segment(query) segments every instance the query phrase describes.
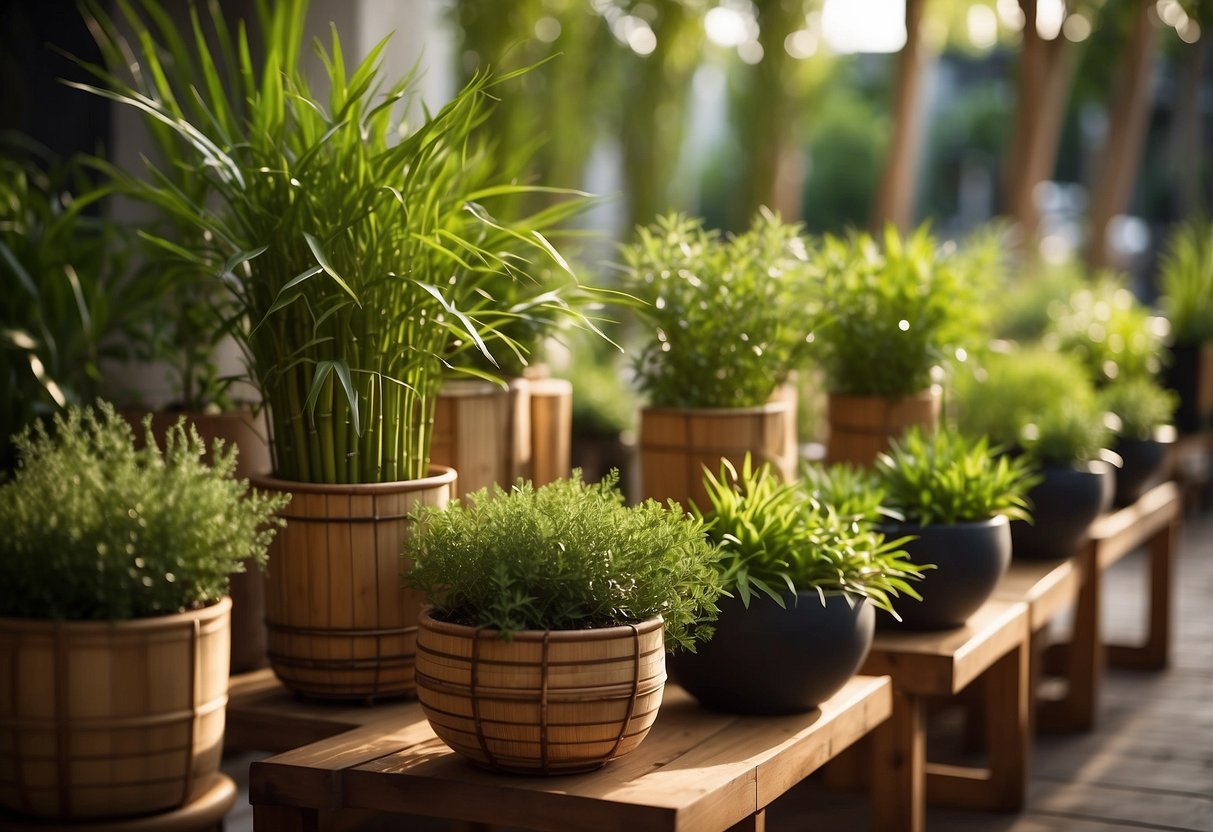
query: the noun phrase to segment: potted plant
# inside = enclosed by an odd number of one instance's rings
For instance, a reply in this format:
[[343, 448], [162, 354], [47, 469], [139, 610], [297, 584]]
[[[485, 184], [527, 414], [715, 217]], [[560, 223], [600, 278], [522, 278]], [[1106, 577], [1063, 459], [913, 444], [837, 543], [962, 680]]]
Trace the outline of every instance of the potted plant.
[[1158, 483], [1166, 468], [1169, 449], [1176, 441], [1176, 431], [1171, 422], [1178, 400], [1177, 395], [1151, 379], [1139, 377], [1114, 382], [1100, 392], [1103, 408], [1117, 418], [1113, 449], [1122, 459], [1115, 475], [1114, 506], [1125, 506], [1134, 502], [1151, 487]]
[[634, 749], [649, 731], [662, 698], [666, 648], [686, 647], [709, 635], [721, 578], [713, 565], [718, 556], [697, 520], [651, 500], [626, 508], [611, 475], [597, 484], [585, 484], [578, 473], [536, 489], [522, 481], [506, 492], [497, 487], [478, 492], [441, 510], [427, 506], [414, 513], [415, 529], [404, 548], [411, 563], [404, 580], [435, 603], [422, 614], [417, 667], [418, 698], [436, 734], [454, 750], [479, 765], [502, 771], [553, 774], [592, 770]]
[[1015, 453], [1024, 453], [1041, 479], [1026, 495], [1033, 508], [1033, 523], [1014, 519], [1011, 524], [1014, 558], [1064, 558], [1076, 553], [1094, 520], [1111, 506], [1114, 484], [1111, 464], [1102, 458], [1111, 436], [1102, 406], [1082, 364], [1074, 356], [1035, 347], [988, 355], [979, 371], [957, 376], [955, 390], [960, 429], [972, 436], [984, 436]]
[[1158, 275], [1161, 308], [1170, 323], [1170, 360], [1166, 367], [1165, 383], [1179, 395], [1179, 403], [1175, 419], [1179, 430], [1190, 432], [1207, 428], [1213, 421], [1213, 221], [1193, 220], [1173, 228], [1168, 240]]
[[[10, 691], [0, 699], [0, 718], [7, 740], [0, 744], [0, 769], [6, 772], [0, 803], [3, 810], [59, 820], [80, 820], [168, 811], [185, 803], [220, 764], [228, 680], [228, 579], [248, 558], [262, 563], [280, 521], [272, 516], [289, 498], [247, 491], [247, 483], [233, 479], [235, 449], [204, 445], [196, 432], [180, 424], [168, 432], [163, 455], [153, 441], [136, 450], [130, 425], [104, 403], [95, 410], [73, 408], [55, 417], [52, 432], [38, 422], [14, 440], [21, 458], [12, 480], [0, 486], [0, 671]], [[200, 460], [209, 450], [213, 465]]]
[[1027, 458], [1002, 455], [983, 437], [973, 439], [947, 427], [930, 436], [915, 426], [892, 444], [889, 452], [879, 455], [875, 469], [885, 493], [884, 507], [901, 518], [897, 521], [886, 520], [881, 529], [889, 536], [911, 536], [903, 545], [908, 558], [916, 562], [930, 562], [936, 566], [916, 587], [922, 598], [920, 603], [899, 605], [902, 626], [917, 629], [935, 629], [961, 626], [990, 597], [1009, 564], [1012, 552], [1010, 520], [1031, 521], [1026, 491], [1037, 482]]
[[708, 526], [708, 535], [723, 552], [719, 564], [728, 598], [722, 598], [713, 638], [692, 654], [671, 657], [673, 678], [707, 707], [730, 712], [773, 714], [809, 711], [834, 694], [860, 667], [872, 644], [875, 608], [894, 614], [892, 599], [899, 595], [919, 597], [908, 581], [918, 578], [922, 568], [909, 562], [901, 548], [905, 540], [887, 540], [866, 523], [841, 514], [808, 493], [799, 483], [784, 483], [767, 464], [755, 468], [747, 457], [739, 468], [721, 459], [718, 476], [705, 471], [706, 503], [692, 509]]
[[455, 479], [454, 470], [429, 465], [434, 405], [448, 367], [465, 351], [492, 355], [505, 341], [496, 326], [510, 316], [481, 286], [500, 273], [524, 279], [535, 264], [565, 262], [538, 229], [521, 220], [506, 224], [493, 218], [493, 205], [531, 187], [500, 182], [473, 139], [501, 79], [480, 75], [411, 132], [400, 130], [397, 105], [412, 94], [412, 78], [389, 80], [382, 73], [385, 38], [356, 67], [347, 67], [335, 31], [327, 48], [316, 46], [324, 67], [326, 94], [314, 93], [299, 57], [306, 6], [295, 0], [262, 5], [260, 63], [255, 65], [221, 16], [192, 23], [190, 56], [206, 83], [199, 89], [180, 89], [162, 63], [160, 40], [182, 38], [164, 19], [139, 30], [138, 68], [153, 96], [94, 66], [103, 86], [75, 85], [127, 105], [177, 134], [168, 165], [194, 169], [207, 185], [196, 194], [182, 192], [151, 163], [145, 178], [109, 169], [126, 191], [198, 232], [190, 250], [161, 238], [160, 246], [222, 281], [235, 303], [233, 334], [245, 352], [252, 382], [267, 406], [274, 477], [256, 479], [261, 487], [294, 494], [287, 532], [276, 539], [266, 589], [270, 660], [278, 677], [295, 692], [326, 698], [372, 699], [412, 693], [416, 621], [422, 602], [395, 581], [396, 559], [414, 504], [445, 504]]
[[789, 399], [776, 390], [806, 359], [817, 319], [816, 285], [807, 248], [799, 227], [783, 223], [778, 216], [763, 210], [745, 233], [728, 238], [705, 228], [701, 220], [671, 214], [637, 230], [636, 239], [622, 250], [627, 275], [622, 288], [641, 301], [636, 313], [649, 331], [635, 361], [636, 382], [649, 403], [641, 412], [639, 439], [642, 495], [656, 498], [703, 502], [705, 498], [701, 469], [716, 470], [722, 457], [739, 463], [747, 452], [772, 465], [785, 479], [795, 475], [799, 450], [795, 441], [795, 414]]

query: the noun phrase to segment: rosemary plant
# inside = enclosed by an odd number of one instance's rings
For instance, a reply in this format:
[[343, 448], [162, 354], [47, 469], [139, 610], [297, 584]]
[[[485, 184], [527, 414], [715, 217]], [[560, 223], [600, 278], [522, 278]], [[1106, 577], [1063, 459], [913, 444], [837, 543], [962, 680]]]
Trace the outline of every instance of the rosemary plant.
[[[256, 65], [243, 21], [232, 31], [214, 6], [207, 27], [194, 11], [191, 32], [179, 33], [154, 2], [142, 3], [150, 27], [133, 13], [138, 48], [129, 55], [134, 78], [129, 82], [100, 66], [84, 65], [101, 83], [72, 85], [137, 109], [154, 128], [172, 130], [166, 169], [186, 169], [206, 185], [187, 192], [175, 186], [176, 177], [151, 163], [142, 178], [105, 166], [126, 191], [196, 232], [191, 249], [156, 234], [148, 237], [164, 250], [222, 280], [235, 301], [227, 324], [246, 353], [250, 374], [269, 407], [275, 473], [286, 480], [335, 483], [382, 482], [422, 477], [427, 473], [433, 406], [444, 372], [463, 352], [478, 351], [488, 359], [507, 340], [498, 330], [504, 322], [527, 314], [527, 308], [502, 308], [482, 286], [503, 276], [526, 281], [534, 269], [567, 265], [542, 232], [551, 212], [507, 223], [494, 219], [493, 203], [536, 189], [499, 180], [475, 138], [499, 84], [511, 77], [477, 75], [441, 109], [411, 131], [394, 116], [412, 93], [413, 77], [384, 79], [380, 61], [388, 42], [385, 38], [358, 65], [349, 68], [335, 30], [327, 46], [314, 44], [327, 76], [327, 96], [314, 93], [302, 68], [299, 52], [307, 4], [301, 0], [258, 2], [263, 40]], [[192, 62], [179, 76], [165, 57]], [[202, 78], [201, 87], [185, 88], [177, 78]]]

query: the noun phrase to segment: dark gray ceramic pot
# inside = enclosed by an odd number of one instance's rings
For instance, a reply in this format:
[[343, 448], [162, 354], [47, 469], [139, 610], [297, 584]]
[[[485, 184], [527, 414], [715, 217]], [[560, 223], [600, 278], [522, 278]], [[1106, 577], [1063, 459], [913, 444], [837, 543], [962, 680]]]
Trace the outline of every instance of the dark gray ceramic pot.
[[1137, 501], [1144, 493], [1162, 480], [1174, 434], [1173, 430], [1168, 433], [1158, 433], [1154, 439], [1140, 439], [1120, 436], [1115, 449], [1122, 459], [1122, 466], [1115, 471], [1114, 505], [1121, 508]]
[[915, 526], [904, 524], [886, 524], [881, 528], [889, 540], [912, 534], [917, 538], [903, 545], [910, 561], [916, 564], [934, 564], [936, 568], [925, 571], [923, 579], [912, 585], [923, 597], [921, 602], [905, 597], [895, 599], [895, 607], [903, 621], [899, 622], [888, 616], [882, 616], [881, 625], [891, 628], [941, 629], [961, 626], [990, 596], [1009, 565], [1012, 547], [1010, 525], [1006, 517], [999, 516], [988, 520], [944, 525]]
[[1013, 557], [1028, 559], [1058, 559], [1074, 556], [1085, 541], [1091, 524], [1111, 507], [1115, 484], [1112, 465], [1101, 461], [1090, 461], [1067, 466], [1049, 466], [1040, 470], [1043, 480], [1029, 491], [1028, 496], [1032, 506], [1034, 523], [1017, 520], [1011, 523]]
[[682, 652], [671, 655], [667, 664], [671, 677], [707, 708], [733, 713], [756, 714], [785, 714], [809, 711], [838, 691], [858, 671], [871, 646], [874, 630], [873, 608], [869, 602], [853, 602], [841, 594], [827, 595], [824, 607], [816, 591], [785, 595], [786, 610], [765, 596], [753, 598], [747, 610], [737, 598], [721, 598], [715, 635], [709, 642], [699, 645], [696, 653]]

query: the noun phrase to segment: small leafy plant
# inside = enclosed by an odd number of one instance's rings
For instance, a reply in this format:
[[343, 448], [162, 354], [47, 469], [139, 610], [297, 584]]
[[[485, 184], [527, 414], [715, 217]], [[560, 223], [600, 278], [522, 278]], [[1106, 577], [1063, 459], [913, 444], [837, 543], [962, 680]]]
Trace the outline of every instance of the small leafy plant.
[[635, 241], [622, 250], [627, 272], [624, 289], [644, 303], [636, 311], [651, 332], [636, 361], [637, 383], [654, 406], [690, 408], [757, 406], [767, 402], [775, 388], [806, 360], [817, 315], [816, 285], [805, 241], [798, 226], [783, 223], [778, 216], [763, 210], [745, 233], [728, 239], [704, 227], [701, 220], [679, 215], [662, 216], [652, 225], [638, 229]]
[[1143, 440], [1152, 439], [1156, 429], [1170, 423], [1178, 403], [1178, 396], [1172, 391], [1164, 388], [1150, 378], [1132, 378], [1113, 383], [1101, 391], [1101, 400], [1105, 409], [1116, 417], [1119, 423], [1117, 433], [1121, 436]]
[[866, 599], [897, 617], [891, 599], [903, 594], [921, 600], [908, 581], [919, 579], [924, 568], [906, 561], [900, 547], [906, 539], [888, 541], [868, 524], [845, 516], [808, 493], [799, 483], [783, 483], [766, 464], [756, 470], [747, 456], [740, 470], [723, 458], [718, 477], [705, 470], [704, 482], [710, 505], [692, 508], [694, 515], [708, 523], [708, 534], [724, 553], [719, 565], [728, 591], [735, 591], [746, 608], [759, 592], [784, 607], [786, 593], [815, 590], [824, 602], [826, 593], [843, 593], [856, 600]]
[[570, 479], [556, 481], [538, 488], [521, 481], [507, 492], [496, 486], [478, 491], [442, 510], [426, 506], [413, 513], [414, 529], [404, 547], [412, 566], [404, 575], [405, 584], [423, 592], [436, 607], [435, 616], [449, 622], [498, 630], [505, 637], [520, 630], [577, 629], [613, 626], [663, 615], [667, 647], [692, 648], [696, 640], [709, 638], [722, 583], [715, 564], [720, 555], [705, 537], [702, 522], [650, 499], [635, 507], [624, 506], [614, 472], [597, 484], [586, 484], [576, 471]]
[[942, 429], [929, 436], [916, 426], [892, 443], [890, 452], [881, 454], [876, 461], [876, 472], [887, 494], [887, 506], [904, 517], [906, 521], [922, 526], [984, 521], [999, 515], [1018, 520], [1030, 520], [1030, 508], [1025, 494], [1040, 479], [1032, 474], [1030, 463], [1022, 457], [1010, 457], [991, 447], [986, 437], [971, 438], [954, 430]]
[[283, 521], [273, 516], [290, 498], [246, 492], [246, 483], [232, 478], [237, 451], [217, 440], [211, 449], [213, 464], [201, 461], [207, 449], [195, 430], [180, 423], [168, 431], [162, 455], [145, 424], [146, 446], [135, 450], [133, 429], [104, 402], [94, 410], [74, 407], [55, 417], [53, 432], [38, 423], [15, 439], [21, 459], [13, 480], [0, 487], [0, 614], [19, 617], [83, 620], [124, 619], [170, 614], [212, 604], [227, 593], [229, 575], [243, 570], [242, 561], [249, 558], [264, 566], [268, 544]]
[[1213, 340], [1213, 222], [1205, 220], [1193, 220], [1175, 227], [1168, 238], [1159, 273], [1162, 310], [1170, 322], [1172, 338], [1176, 343], [1194, 343]]
[[1081, 359], [1097, 388], [1123, 378], [1153, 377], [1161, 370], [1166, 322], [1156, 317], [1117, 278], [1105, 276], [1091, 284], [1076, 291], [1055, 311], [1044, 339], [1046, 345], [1061, 352], [1073, 353]]
[[804, 489], [822, 504], [829, 506], [842, 517], [858, 522], [879, 523], [890, 516], [885, 503], [885, 489], [873, 470], [843, 462], [826, 465], [806, 462], [802, 466], [801, 472]]

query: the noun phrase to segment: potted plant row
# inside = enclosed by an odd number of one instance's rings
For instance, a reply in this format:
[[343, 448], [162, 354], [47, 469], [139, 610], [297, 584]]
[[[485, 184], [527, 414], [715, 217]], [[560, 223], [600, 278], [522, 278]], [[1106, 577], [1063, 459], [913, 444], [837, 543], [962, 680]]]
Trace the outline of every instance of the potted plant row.
[[[231, 45], [246, 38], [216, 15], [205, 27], [197, 18], [184, 36], [159, 19], [155, 28], [137, 22], [136, 87], [99, 66], [88, 67], [101, 83], [75, 85], [133, 108], [158, 128], [173, 131], [165, 165], [193, 170], [205, 185], [186, 193], [151, 162], [144, 176], [108, 169], [124, 190], [192, 231], [190, 248], [149, 234], [165, 250], [222, 282], [233, 303], [233, 335], [245, 353], [252, 382], [268, 408], [273, 476], [256, 479], [259, 487], [293, 495], [287, 531], [275, 540], [266, 587], [270, 664], [288, 688], [316, 697], [371, 699], [412, 693], [418, 596], [399, 587], [397, 559], [413, 506], [446, 504], [456, 472], [429, 464], [435, 402], [449, 367], [463, 353], [476, 351], [489, 358], [506, 342], [497, 325], [510, 316], [481, 287], [503, 275], [524, 280], [531, 262], [564, 262], [541, 232], [524, 218], [507, 224], [493, 218], [493, 204], [531, 188], [501, 181], [473, 138], [503, 78], [478, 75], [443, 107], [401, 138], [396, 106], [413, 94], [413, 78], [384, 78], [385, 38], [356, 66], [347, 66], [335, 31], [327, 48], [316, 42], [327, 84], [325, 95], [314, 92], [300, 61], [305, 2], [264, 4], [258, 63]], [[196, 43], [189, 55], [205, 83], [197, 89], [184, 89], [162, 61], [163, 41]]]
[[73, 408], [55, 418], [52, 431], [37, 423], [15, 439], [20, 461], [12, 479], [0, 487], [0, 672], [7, 684], [0, 702], [0, 806], [6, 812], [75, 821], [165, 812], [185, 804], [218, 769], [222, 752], [229, 665], [229, 577], [250, 560], [263, 565], [269, 543], [283, 523], [273, 516], [289, 498], [247, 490], [247, 483], [233, 478], [236, 450], [219, 442], [209, 445], [182, 422], [168, 431], [161, 454], [144, 423], [145, 446], [136, 449], [131, 426], [104, 403], [95, 410]]

